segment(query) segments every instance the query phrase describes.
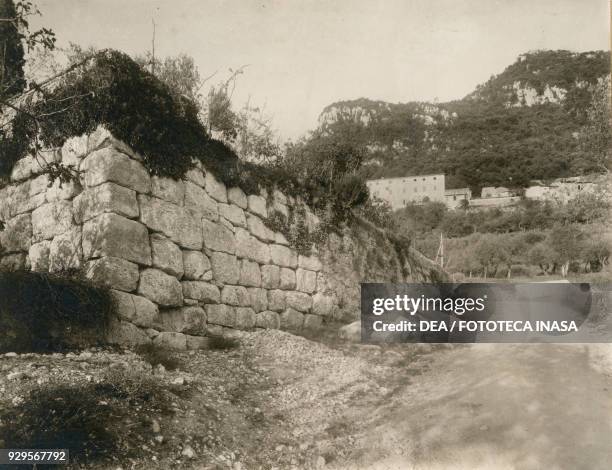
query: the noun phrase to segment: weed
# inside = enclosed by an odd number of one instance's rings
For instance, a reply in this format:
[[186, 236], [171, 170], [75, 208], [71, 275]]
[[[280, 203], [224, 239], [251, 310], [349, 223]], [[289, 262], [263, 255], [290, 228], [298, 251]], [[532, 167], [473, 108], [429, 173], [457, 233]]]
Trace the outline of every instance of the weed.
[[230, 350], [235, 349], [239, 347], [240, 343], [238, 339], [224, 336], [211, 336], [209, 343], [209, 349], [214, 350]]
[[155, 344], [151, 343], [147, 343], [139, 346], [136, 349], [136, 353], [140, 355], [143, 359], [152, 366], [162, 365], [165, 369], [170, 371], [180, 369], [184, 366], [183, 362], [174, 353]]

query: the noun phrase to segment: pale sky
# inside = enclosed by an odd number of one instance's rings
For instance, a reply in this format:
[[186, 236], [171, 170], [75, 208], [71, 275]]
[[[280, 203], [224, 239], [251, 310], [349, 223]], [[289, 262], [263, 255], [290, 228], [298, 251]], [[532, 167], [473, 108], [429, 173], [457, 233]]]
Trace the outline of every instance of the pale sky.
[[227, 68], [250, 64], [239, 80], [234, 97], [236, 104], [241, 105], [250, 97], [253, 104], [264, 105], [274, 120], [274, 126], [284, 138], [294, 138], [315, 127], [317, 118], [323, 107], [335, 101], [363, 97], [396, 102], [460, 99], [481, 83], [513, 62], [519, 54], [536, 49], [567, 49], [577, 51], [609, 49], [609, 0], [256, 0], [37, 0], [43, 17], [33, 22], [35, 26], [42, 24], [54, 29], [61, 47], [71, 41], [85, 47], [114, 48], [133, 54], [150, 50], [153, 18], [156, 23], [156, 56], [174, 55], [183, 52], [193, 56], [202, 76], [219, 71], [214, 81], [227, 77]]

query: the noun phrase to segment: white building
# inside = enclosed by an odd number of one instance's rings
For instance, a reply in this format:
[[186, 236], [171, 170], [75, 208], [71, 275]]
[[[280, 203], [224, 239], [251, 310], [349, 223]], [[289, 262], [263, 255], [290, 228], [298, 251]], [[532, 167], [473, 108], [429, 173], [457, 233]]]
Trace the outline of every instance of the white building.
[[393, 210], [401, 209], [410, 203], [419, 203], [430, 201], [445, 202], [445, 179], [444, 174], [436, 174], [432, 175], [424, 175], [377, 179], [366, 181], [371, 195], [388, 202]]
[[465, 199], [469, 205], [472, 195], [470, 188], [466, 188], [446, 189], [445, 192], [445, 200], [446, 204], [449, 209], [455, 209], [459, 207]]
[[525, 197], [530, 199], [539, 200], [555, 200], [561, 202], [566, 202], [577, 197], [581, 193], [591, 193], [597, 191], [597, 185], [601, 183], [603, 179], [601, 175], [588, 175], [586, 176], [581, 176], [556, 179], [549, 183], [538, 181], [533, 181], [531, 186], [525, 189]]

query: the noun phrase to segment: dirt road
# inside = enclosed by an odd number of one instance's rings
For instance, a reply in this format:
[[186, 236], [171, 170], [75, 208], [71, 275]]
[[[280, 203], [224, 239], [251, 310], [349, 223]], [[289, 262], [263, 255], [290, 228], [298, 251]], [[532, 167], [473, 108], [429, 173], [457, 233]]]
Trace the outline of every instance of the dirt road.
[[436, 352], [427, 356], [428, 366], [418, 378], [380, 402], [378, 409], [368, 411], [378, 417], [361, 434], [354, 447], [361, 449], [350, 458], [330, 467], [340, 469], [524, 469], [612, 469], [612, 345], [492, 345], [477, 345]]

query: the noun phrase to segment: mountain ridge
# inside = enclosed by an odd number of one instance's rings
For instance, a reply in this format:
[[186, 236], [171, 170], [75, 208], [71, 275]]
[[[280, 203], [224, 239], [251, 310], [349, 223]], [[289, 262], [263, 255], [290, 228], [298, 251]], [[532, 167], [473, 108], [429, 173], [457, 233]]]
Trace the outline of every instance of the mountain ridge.
[[594, 165], [579, 147], [577, 137], [585, 123], [594, 87], [610, 76], [610, 53], [606, 51], [573, 52], [564, 50], [552, 51], [539, 50], [521, 54], [514, 62], [461, 99], [442, 103], [419, 102], [393, 103], [365, 98], [335, 102], [325, 107], [319, 116], [318, 125], [321, 132], [333, 132], [334, 126], [341, 122], [353, 127], [353, 135], [369, 152], [364, 172], [367, 177], [405, 176], [424, 173], [445, 172], [450, 187], [470, 186], [476, 192], [488, 185], [519, 187], [528, 185], [529, 180], [589, 173], [595, 171]]

